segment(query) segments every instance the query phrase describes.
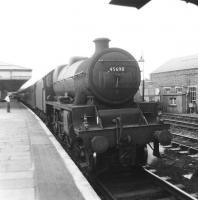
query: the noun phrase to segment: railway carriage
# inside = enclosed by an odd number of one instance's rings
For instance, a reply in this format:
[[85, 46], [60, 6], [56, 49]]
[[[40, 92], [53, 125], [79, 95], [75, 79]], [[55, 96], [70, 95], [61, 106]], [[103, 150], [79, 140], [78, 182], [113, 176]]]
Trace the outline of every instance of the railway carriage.
[[[147, 158], [147, 144], [153, 143], [153, 151], [156, 156], [159, 156], [159, 143], [166, 145], [170, 143], [171, 137], [168, 130], [169, 126], [162, 123], [157, 120], [157, 107], [156, 103], [134, 102], [134, 96], [139, 88], [140, 80], [140, 70], [137, 62], [133, 56], [125, 50], [117, 48], [109, 48], [109, 41], [106, 37], [94, 40], [96, 49], [94, 55], [89, 58], [79, 57], [75, 57], [71, 59], [68, 65], [63, 65], [56, 68], [32, 86], [35, 91], [31, 94], [24, 90], [25, 94], [23, 100], [35, 109], [58, 137], [62, 140], [67, 149], [71, 151], [72, 156], [78, 163], [83, 168], [90, 171], [99, 167], [108, 167], [113, 165], [128, 166], [141, 166], [146, 164]], [[28, 100], [27, 95], [35, 101], [35, 107]]]
[[33, 109], [36, 109], [36, 100], [35, 89], [35, 85], [31, 85], [24, 89], [20, 89], [17, 94], [20, 99], [21, 100], [27, 105]]

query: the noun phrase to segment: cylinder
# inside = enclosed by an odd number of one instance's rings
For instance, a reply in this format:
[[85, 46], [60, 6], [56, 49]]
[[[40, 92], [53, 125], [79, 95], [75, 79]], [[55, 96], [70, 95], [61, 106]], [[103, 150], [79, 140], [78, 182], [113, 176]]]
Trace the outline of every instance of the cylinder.
[[108, 150], [109, 144], [107, 138], [106, 138], [103, 136], [94, 136], [91, 141], [92, 150], [97, 153], [103, 153]]
[[167, 130], [164, 130], [160, 131], [156, 131], [154, 134], [154, 138], [158, 140], [160, 144], [164, 146], [169, 145], [170, 145], [172, 137], [171, 133]]

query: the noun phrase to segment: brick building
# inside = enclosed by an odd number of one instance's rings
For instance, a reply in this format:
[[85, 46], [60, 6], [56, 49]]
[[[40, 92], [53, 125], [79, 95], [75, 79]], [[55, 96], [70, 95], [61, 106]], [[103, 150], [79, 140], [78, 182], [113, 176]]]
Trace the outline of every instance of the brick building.
[[198, 55], [192, 55], [194, 56], [189, 56], [172, 59], [161, 66], [151, 73], [151, 80], [156, 88], [159, 88], [160, 92], [161, 100], [166, 106], [166, 111], [170, 112], [181, 113], [189, 112], [189, 110], [197, 110], [198, 100]]

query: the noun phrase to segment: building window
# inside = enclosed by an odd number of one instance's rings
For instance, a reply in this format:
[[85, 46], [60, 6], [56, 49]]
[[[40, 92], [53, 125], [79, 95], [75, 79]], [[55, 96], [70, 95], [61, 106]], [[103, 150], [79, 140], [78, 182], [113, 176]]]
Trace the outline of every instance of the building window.
[[171, 88], [169, 87], [164, 87], [163, 90], [164, 90], [164, 94], [169, 94], [171, 92]]
[[155, 95], [155, 88], [148, 88], [148, 95]]
[[169, 104], [172, 105], [176, 105], [176, 97], [170, 97], [169, 100], [170, 101]]
[[148, 90], [146, 87], [144, 90], [144, 95], [148, 96], [149, 95]]
[[155, 97], [149, 97], [149, 102], [155, 102]]
[[182, 93], [182, 87], [175, 87], [175, 92], [178, 93]]
[[160, 89], [159, 88], [155, 88], [155, 95], [159, 95], [160, 93]]
[[196, 87], [192, 86], [193, 87], [189, 87], [189, 99], [191, 103], [196, 102]]

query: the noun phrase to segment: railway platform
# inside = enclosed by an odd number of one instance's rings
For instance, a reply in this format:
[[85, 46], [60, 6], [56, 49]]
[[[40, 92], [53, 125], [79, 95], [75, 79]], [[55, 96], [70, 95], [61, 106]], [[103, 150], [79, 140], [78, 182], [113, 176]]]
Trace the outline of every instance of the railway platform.
[[100, 199], [73, 162], [51, 133], [36, 115], [19, 102], [13, 101], [15, 102], [11, 102], [11, 111], [9, 114], [6, 110], [6, 103], [0, 102], [0, 200], [70, 200], [96, 200]]

